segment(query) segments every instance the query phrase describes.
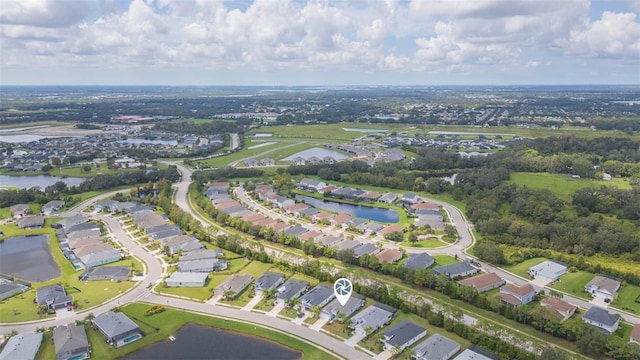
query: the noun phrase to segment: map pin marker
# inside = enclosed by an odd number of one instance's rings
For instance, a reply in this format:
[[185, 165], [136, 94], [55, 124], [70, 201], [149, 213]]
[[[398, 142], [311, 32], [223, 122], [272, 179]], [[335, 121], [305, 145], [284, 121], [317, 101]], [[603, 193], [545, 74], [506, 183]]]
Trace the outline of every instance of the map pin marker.
[[350, 298], [352, 294], [352, 284], [349, 279], [343, 278], [339, 278], [334, 284], [334, 292], [337, 299], [342, 306], [344, 306]]

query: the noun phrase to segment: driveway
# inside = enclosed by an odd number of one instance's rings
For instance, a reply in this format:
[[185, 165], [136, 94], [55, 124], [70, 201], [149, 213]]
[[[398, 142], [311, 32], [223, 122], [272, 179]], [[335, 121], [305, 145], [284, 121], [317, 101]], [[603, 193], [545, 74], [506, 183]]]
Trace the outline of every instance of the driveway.
[[262, 299], [262, 296], [255, 295], [250, 301], [250, 302], [245, 305], [241, 310], [247, 311], [251, 311]]
[[278, 317], [277, 316], [281, 310], [282, 311], [286, 305], [287, 304], [281, 303], [277, 303], [274, 308], [266, 314], [266, 315], [274, 317]]
[[329, 320], [329, 318], [324, 318], [320, 317], [317, 321], [310, 326], [311, 329], [316, 331], [320, 331], [320, 330]]

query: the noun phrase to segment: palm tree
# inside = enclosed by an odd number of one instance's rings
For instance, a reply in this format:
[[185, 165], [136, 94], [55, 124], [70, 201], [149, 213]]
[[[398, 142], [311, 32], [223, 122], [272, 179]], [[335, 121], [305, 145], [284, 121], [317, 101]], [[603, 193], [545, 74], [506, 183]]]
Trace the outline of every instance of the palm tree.
[[343, 332], [350, 334], [352, 330], [351, 328], [352, 322], [353, 321], [349, 318], [345, 318], [342, 322], [342, 323], [344, 326]]
[[224, 293], [224, 298], [227, 300], [231, 300], [235, 296], [235, 292], [231, 290], [225, 290]]
[[372, 333], [373, 331], [373, 327], [369, 326], [368, 326], [364, 329], [366, 336], [365, 334], [365, 339], [368, 339]]
[[394, 358], [398, 358], [402, 352], [404, 350], [397, 344], [395, 344], [391, 350], [392, 353]]
[[319, 315], [322, 309], [321, 307], [316, 305], [316, 306], [311, 307], [310, 311], [313, 313], [314, 317], [315, 318], [319, 318]]
[[274, 298], [277, 292], [277, 289], [275, 288], [270, 288], [272, 289], [267, 289], [262, 291], [264, 299], [270, 299]]

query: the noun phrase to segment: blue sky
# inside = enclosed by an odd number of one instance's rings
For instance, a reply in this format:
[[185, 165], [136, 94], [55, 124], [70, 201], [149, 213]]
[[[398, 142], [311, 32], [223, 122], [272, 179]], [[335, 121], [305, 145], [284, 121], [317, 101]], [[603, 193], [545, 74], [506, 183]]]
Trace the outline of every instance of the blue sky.
[[128, 85], [434, 85], [460, 84], [481, 85], [522, 84], [640, 84], [640, 1], [538, 0], [338, 0], [252, 0], [0, 0], [3, 11], [0, 15], [0, 83], [7, 85], [55, 84]]

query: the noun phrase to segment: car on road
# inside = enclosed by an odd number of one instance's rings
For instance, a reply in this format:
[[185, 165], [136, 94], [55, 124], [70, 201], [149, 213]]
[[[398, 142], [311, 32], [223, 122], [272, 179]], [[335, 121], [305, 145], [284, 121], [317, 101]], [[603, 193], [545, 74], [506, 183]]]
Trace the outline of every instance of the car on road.
[[148, 283], [147, 283], [145, 287], [147, 288], [147, 289], [152, 287], [153, 284], [150, 282]]

